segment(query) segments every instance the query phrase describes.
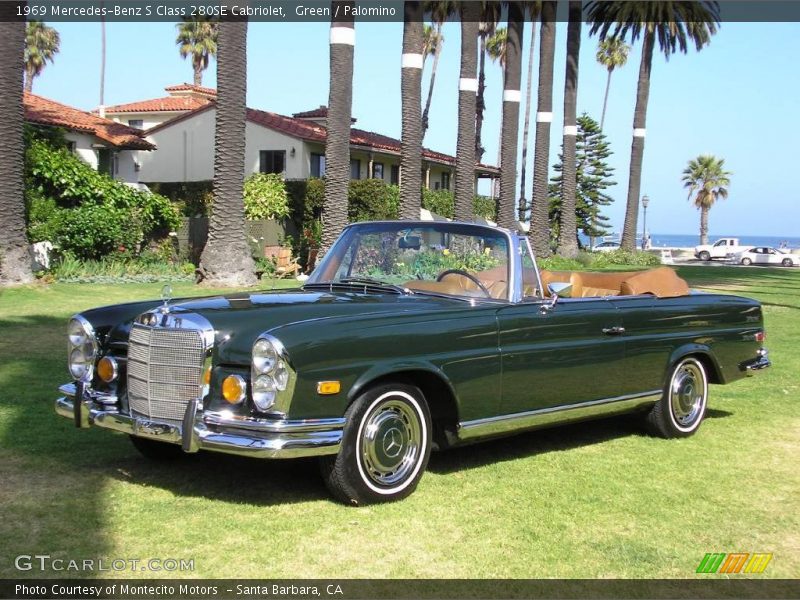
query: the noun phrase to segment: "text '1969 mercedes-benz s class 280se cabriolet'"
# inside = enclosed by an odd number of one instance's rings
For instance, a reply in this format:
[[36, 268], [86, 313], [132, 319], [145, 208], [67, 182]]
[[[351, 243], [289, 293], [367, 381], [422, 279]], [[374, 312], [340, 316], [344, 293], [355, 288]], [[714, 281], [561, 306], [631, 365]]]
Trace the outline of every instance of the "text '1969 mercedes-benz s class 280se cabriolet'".
[[73, 317], [68, 326], [69, 369], [74, 381], [61, 387], [55, 410], [81, 427], [98, 426], [129, 434], [134, 446], [150, 459], [208, 450], [258, 458], [320, 457], [322, 474], [333, 495], [349, 505], [404, 498], [416, 488], [433, 450], [582, 419], [638, 412], [654, 434], [667, 438], [688, 436], [696, 432], [706, 413], [709, 383], [725, 384], [768, 367], [761, 304], [749, 298], [694, 292], [668, 267], [624, 273], [549, 272], [538, 268], [527, 238], [503, 229], [466, 223], [397, 221], [353, 224], [347, 227], [301, 289], [124, 304], [89, 310]]

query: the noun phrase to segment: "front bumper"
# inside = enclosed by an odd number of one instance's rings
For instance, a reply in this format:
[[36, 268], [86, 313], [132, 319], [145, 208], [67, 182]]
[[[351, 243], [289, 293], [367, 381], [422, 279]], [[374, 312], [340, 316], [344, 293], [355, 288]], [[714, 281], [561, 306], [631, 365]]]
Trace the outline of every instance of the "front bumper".
[[762, 348], [757, 351], [757, 357], [753, 359], [744, 362], [740, 364], [740, 369], [744, 371], [747, 376], [753, 376], [759, 371], [767, 368], [771, 366], [771, 362], [768, 357], [768, 351], [764, 348]]
[[97, 426], [153, 440], [182, 445], [186, 453], [207, 450], [258, 458], [290, 458], [336, 454], [341, 443], [345, 418], [297, 420], [273, 420], [238, 417], [228, 412], [204, 412], [199, 409], [197, 401], [189, 402], [182, 423], [161, 421], [120, 413], [115, 404], [111, 405], [104, 396], [84, 391], [82, 385], [66, 384], [58, 389], [64, 395], [55, 401], [56, 414], [73, 419], [77, 427]]

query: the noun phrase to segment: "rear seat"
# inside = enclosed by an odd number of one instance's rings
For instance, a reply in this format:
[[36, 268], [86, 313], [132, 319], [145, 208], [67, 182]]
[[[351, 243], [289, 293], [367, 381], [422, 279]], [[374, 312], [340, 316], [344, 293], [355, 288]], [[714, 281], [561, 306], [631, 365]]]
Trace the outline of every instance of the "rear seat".
[[629, 295], [652, 294], [658, 297], [673, 297], [685, 295], [689, 293], [688, 285], [670, 267], [661, 267], [645, 271], [637, 272], [560, 272], [541, 270], [542, 282], [545, 288], [545, 295], [549, 296], [547, 285], [554, 282], [560, 282], [571, 283], [572, 287], [570, 297], [576, 298], [593, 297], [602, 297], [620, 295]]

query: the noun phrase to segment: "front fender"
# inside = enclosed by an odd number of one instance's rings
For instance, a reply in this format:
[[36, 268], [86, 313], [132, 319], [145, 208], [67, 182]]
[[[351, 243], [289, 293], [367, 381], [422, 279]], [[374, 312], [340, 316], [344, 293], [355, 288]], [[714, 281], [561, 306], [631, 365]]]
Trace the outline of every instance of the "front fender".
[[348, 392], [348, 404], [354, 400], [375, 381], [389, 376], [421, 372], [435, 376], [447, 387], [453, 398], [457, 397], [452, 383], [443, 371], [434, 365], [426, 361], [401, 360], [383, 363], [375, 365], [358, 377]]

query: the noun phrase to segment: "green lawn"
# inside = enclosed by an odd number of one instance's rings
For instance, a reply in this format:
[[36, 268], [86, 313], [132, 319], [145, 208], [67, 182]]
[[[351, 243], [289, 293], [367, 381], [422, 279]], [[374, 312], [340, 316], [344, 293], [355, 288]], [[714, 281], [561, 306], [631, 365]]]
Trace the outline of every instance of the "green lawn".
[[[153, 465], [139, 456], [125, 436], [102, 430], [77, 430], [52, 410], [57, 385], [67, 380], [64, 332], [67, 318], [76, 311], [100, 304], [158, 296], [159, 284], [34, 286], [0, 292], [0, 577], [41, 576], [38, 572], [18, 573], [13, 558], [21, 554], [48, 554], [55, 558], [194, 558], [196, 577], [388, 577], [583, 578], [610, 577], [689, 578], [706, 552], [771, 552], [775, 554], [763, 577], [800, 577], [800, 421], [797, 404], [800, 356], [794, 343], [800, 335], [800, 272], [785, 269], [680, 268], [693, 286], [756, 297], [764, 303], [773, 368], [758, 377], [712, 389], [709, 417], [697, 435], [689, 439], [667, 441], [644, 436], [636, 419], [623, 418], [542, 431], [433, 455], [428, 471], [415, 494], [401, 503], [353, 509], [331, 502], [312, 461], [270, 462], [201, 453], [169, 465]], [[205, 293], [188, 284], [175, 285], [175, 295]], [[123, 576], [154, 576], [126, 571]]]

